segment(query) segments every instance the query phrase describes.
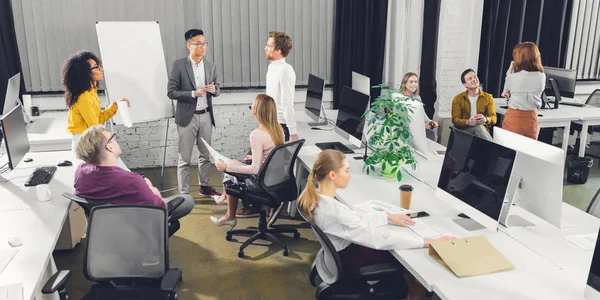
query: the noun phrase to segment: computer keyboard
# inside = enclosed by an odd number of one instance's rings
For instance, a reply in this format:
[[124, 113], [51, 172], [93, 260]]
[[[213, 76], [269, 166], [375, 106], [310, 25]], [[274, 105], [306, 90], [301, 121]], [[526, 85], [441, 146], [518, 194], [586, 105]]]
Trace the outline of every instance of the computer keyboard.
[[45, 167], [40, 167], [36, 168], [33, 172], [27, 179], [25, 183], [25, 186], [35, 186], [41, 184], [48, 184], [51, 180], [57, 168], [56, 166], [43, 166]]
[[574, 106], [579, 107], [583, 107], [587, 104], [576, 102], [572, 102], [562, 101], [558, 103], [561, 105]]
[[423, 238], [431, 238], [440, 237], [441, 235], [435, 230], [427, 224], [422, 221], [423, 220], [417, 219], [411, 219], [416, 223], [407, 227], [409, 228], [418, 235]]

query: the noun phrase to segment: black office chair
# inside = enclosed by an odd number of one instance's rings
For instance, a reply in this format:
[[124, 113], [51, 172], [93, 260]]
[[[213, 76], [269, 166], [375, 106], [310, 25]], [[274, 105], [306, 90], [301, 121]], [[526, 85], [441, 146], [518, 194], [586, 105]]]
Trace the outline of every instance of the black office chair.
[[269, 207], [278, 208], [281, 203], [296, 200], [298, 194], [294, 172], [294, 164], [305, 139], [280, 145], [274, 148], [266, 159], [259, 172], [257, 177], [250, 175], [234, 173], [227, 173], [237, 178], [238, 184], [233, 185], [224, 184], [227, 194], [238, 197], [247, 203], [251, 203], [254, 207], [260, 207], [259, 225], [257, 229], [251, 228], [228, 231], [226, 234], [226, 240], [231, 241], [233, 235], [253, 235], [241, 245], [238, 254], [239, 258], [244, 256], [244, 249], [258, 239], [267, 240], [280, 245], [283, 247], [283, 255], [288, 256], [289, 250], [286, 244], [278, 238], [275, 234], [287, 233], [293, 233], [296, 240], [300, 237], [300, 233], [295, 229], [282, 227], [272, 228], [268, 228], [266, 216]]
[[326, 234], [300, 209], [297, 209], [299, 213], [310, 225], [322, 247], [318, 253], [312, 265], [309, 277], [310, 282], [316, 289], [316, 299], [320, 300], [329, 299], [402, 299], [406, 297], [408, 293], [408, 288], [407, 283], [403, 280], [399, 280], [394, 287], [388, 286], [378, 286], [376, 282], [393, 276], [402, 277], [403, 269], [396, 265], [390, 264], [378, 264], [361, 267], [357, 273], [346, 273], [338, 253]]
[[[106, 205], [113, 205], [106, 202], [89, 200], [82, 198], [70, 193], [64, 192], [63, 191], [62, 196], [78, 204], [83, 209], [86, 216], [89, 219], [91, 209], [97, 206]], [[180, 222], [177, 220], [171, 218], [172, 212], [182, 204], [183, 204], [184, 200], [182, 197], [177, 197], [167, 203], [168, 221], [168, 227], [169, 237], [171, 236], [180, 229]]]
[[598, 202], [600, 193], [600, 189], [598, 189], [598, 190], [593, 197], [586, 211], [588, 213], [600, 218], [600, 205], [598, 205]]
[[[584, 104], [588, 105], [597, 106], [600, 101], [600, 89], [597, 89], [592, 92]], [[582, 129], [582, 125], [571, 121], [570, 134], [573, 135], [576, 131], [580, 136]], [[594, 126], [588, 126], [587, 134], [592, 134], [595, 132], [600, 132], [600, 125]], [[580, 145], [580, 139], [578, 135], [574, 148], [575, 153], [578, 152]], [[586, 152], [586, 155], [596, 158], [600, 159], [600, 155], [588, 154]]]
[[[169, 269], [168, 241], [167, 228], [167, 211], [161, 207], [141, 205], [103, 205], [92, 208], [90, 213], [84, 257], [84, 276], [95, 283], [83, 300], [100, 299], [177, 299], [175, 288], [182, 278], [182, 271], [178, 269]], [[65, 285], [71, 271], [60, 271], [52, 276], [46, 283], [42, 290], [43, 294], [50, 294], [58, 291], [61, 299], [68, 299]]]

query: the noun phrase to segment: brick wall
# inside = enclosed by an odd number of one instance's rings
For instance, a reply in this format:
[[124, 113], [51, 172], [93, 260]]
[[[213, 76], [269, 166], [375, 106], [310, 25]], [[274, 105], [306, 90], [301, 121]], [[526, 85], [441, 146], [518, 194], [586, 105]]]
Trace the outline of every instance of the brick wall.
[[[136, 124], [129, 128], [116, 124], [113, 129], [117, 134], [117, 139], [124, 152], [123, 160], [130, 169], [149, 167], [161, 167], [163, 159], [165, 136], [167, 136], [165, 166], [176, 166], [178, 159], [178, 142], [177, 127], [174, 123], [174, 119], [170, 119], [167, 132], [167, 120]], [[224, 91], [214, 101], [214, 113], [216, 124], [212, 137], [212, 146], [223, 155], [236, 159], [242, 159], [250, 148], [249, 139], [249, 133], [259, 125], [249, 109], [256, 95], [265, 90], [252, 91], [236, 92]], [[62, 95], [32, 96], [32, 104], [40, 107], [40, 110], [64, 110], [64, 99]], [[297, 114], [302, 114], [306, 97], [306, 90], [297, 90], [295, 94], [295, 107]], [[326, 89], [323, 96], [324, 105], [327, 109], [331, 107], [332, 94], [330, 89]], [[198, 157], [198, 150], [195, 148], [191, 158]], [[100, 99], [101, 103], [105, 103], [105, 97], [101, 95]], [[197, 160], [192, 159], [192, 164], [197, 165]]]
[[436, 116], [443, 112], [447, 112], [451, 110], [451, 103], [453, 96], [465, 90], [460, 81], [460, 74], [467, 68], [477, 69], [478, 61], [480, 36], [483, 11], [483, 1], [479, 0], [445, 0], [441, 2], [438, 38], [437, 60], [436, 65], [437, 91]]

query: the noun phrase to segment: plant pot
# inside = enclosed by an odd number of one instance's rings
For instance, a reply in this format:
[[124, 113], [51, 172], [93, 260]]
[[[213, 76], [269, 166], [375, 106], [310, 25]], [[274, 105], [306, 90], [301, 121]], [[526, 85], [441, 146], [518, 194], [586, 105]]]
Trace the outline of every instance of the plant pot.
[[386, 162], [384, 162], [381, 164], [382, 172], [381, 170], [382, 177], [387, 178], [396, 178], [396, 175], [398, 171], [398, 165], [393, 165]]

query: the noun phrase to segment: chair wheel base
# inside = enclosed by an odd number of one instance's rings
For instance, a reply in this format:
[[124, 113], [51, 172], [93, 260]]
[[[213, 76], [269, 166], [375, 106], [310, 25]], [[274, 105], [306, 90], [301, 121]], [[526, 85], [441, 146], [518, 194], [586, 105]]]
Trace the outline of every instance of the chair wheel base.
[[299, 232], [295, 232], [293, 236], [294, 239], [299, 239], [300, 237], [300, 233]]
[[238, 253], [238, 257], [241, 258], [245, 257], [244, 256], [244, 251], [239, 251]]
[[226, 234], [226, 239], [227, 241], [231, 241], [232, 239], [232, 235], [228, 234]]
[[289, 256], [289, 252], [288, 248], [285, 248], [283, 251], [283, 256], [287, 256], [285, 257]]

